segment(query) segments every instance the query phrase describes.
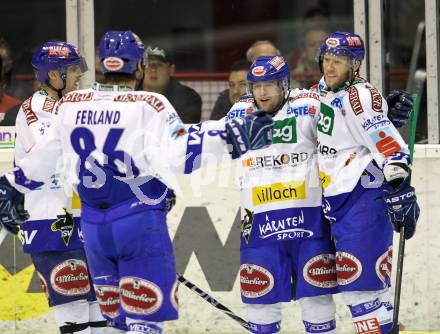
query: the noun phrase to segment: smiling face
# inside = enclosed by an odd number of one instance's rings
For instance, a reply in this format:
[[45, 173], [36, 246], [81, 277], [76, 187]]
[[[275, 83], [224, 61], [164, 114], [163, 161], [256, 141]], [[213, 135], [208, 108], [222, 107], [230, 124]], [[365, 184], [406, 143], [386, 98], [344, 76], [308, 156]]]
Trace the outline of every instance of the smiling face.
[[281, 103], [283, 99], [283, 94], [281, 89], [277, 81], [267, 81], [263, 82], [257, 82], [252, 84], [252, 93], [254, 97], [256, 103], [259, 109], [268, 112], [272, 112], [276, 110], [276, 109]]
[[323, 58], [323, 62], [322, 64], [325, 82], [329, 88], [333, 90], [335, 89], [345, 82], [352, 80], [355, 72], [359, 69], [360, 63], [358, 62], [352, 64], [349, 58], [344, 56], [338, 56], [330, 54], [325, 54]]

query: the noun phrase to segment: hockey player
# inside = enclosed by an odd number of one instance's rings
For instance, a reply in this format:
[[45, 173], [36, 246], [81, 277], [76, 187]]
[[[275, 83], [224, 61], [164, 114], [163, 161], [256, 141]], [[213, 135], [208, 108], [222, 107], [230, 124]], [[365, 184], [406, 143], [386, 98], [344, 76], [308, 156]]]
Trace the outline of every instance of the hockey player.
[[325, 39], [319, 50], [319, 63], [323, 76], [316, 89], [325, 103], [317, 114], [318, 156], [320, 175], [324, 190], [324, 213], [331, 223], [332, 235], [336, 244], [336, 269], [338, 285], [345, 302], [349, 307], [357, 333], [387, 333], [392, 325], [392, 308], [388, 290], [392, 259], [392, 224], [397, 232], [403, 224], [405, 228], [405, 238], [409, 240], [414, 234], [419, 212], [414, 189], [410, 184], [410, 174], [408, 148], [387, 116], [387, 104], [378, 90], [371, 84], [357, 75], [365, 54], [364, 44], [360, 36], [345, 32], [334, 32]]
[[[63, 184], [59, 174], [54, 173], [46, 184], [22, 183], [22, 186], [36, 189], [26, 193], [24, 205], [30, 216], [29, 220], [22, 224], [19, 233], [25, 253], [30, 253], [34, 265], [48, 299], [61, 333], [111, 333], [106, 331], [106, 321], [101, 314], [93, 289], [84, 250], [79, 221], [79, 206], [75, 206], [72, 188]], [[37, 49], [32, 58], [32, 63], [37, 79], [42, 87], [23, 103], [18, 113], [16, 121], [15, 163], [19, 164], [36, 143], [42, 140], [51, 125], [51, 118], [55, 111], [54, 105], [64, 94], [76, 89], [81, 76], [85, 69], [85, 63], [75, 46], [64, 42], [47, 42]], [[15, 226], [14, 233], [19, 231]]]
[[94, 88], [74, 91], [65, 95], [53, 110], [57, 115], [52, 122], [43, 144], [36, 145], [20, 163], [14, 173], [0, 179], [0, 193], [3, 197], [0, 207], [13, 207], [13, 210], [2, 210], [0, 219], [18, 221], [25, 213], [19, 208], [20, 196], [10, 185], [17, 187], [20, 179], [43, 181], [58, 171], [54, 167], [58, 161], [62, 167], [62, 172], [78, 191], [82, 205], [81, 220], [86, 252], [98, 301], [102, 312], [106, 318], [126, 317], [129, 333], [162, 333], [163, 321], [177, 319], [176, 281], [175, 262], [171, 242], [166, 225], [165, 197], [168, 185], [174, 185], [173, 174], [178, 173], [190, 173], [201, 165], [203, 154], [211, 154], [219, 159], [228, 154], [230, 145], [232, 157], [238, 157], [250, 148], [259, 148], [270, 143], [272, 120], [264, 115], [252, 115], [241, 121], [200, 123], [186, 128], [169, 102], [163, 95], [135, 90], [143, 76], [144, 60], [144, 47], [140, 39], [130, 31], [123, 32], [111, 31], [105, 34], [100, 43], [99, 54], [107, 84], [96, 84]]
[[242, 225], [240, 277], [242, 300], [247, 304], [251, 333], [279, 333], [281, 324], [281, 303], [297, 299], [301, 305], [303, 322], [307, 333], [335, 333], [335, 306], [331, 294], [336, 292], [336, 280], [334, 254], [335, 250], [329, 234], [329, 227], [322, 220], [321, 198], [322, 194], [316, 159], [316, 132], [311, 116], [320, 108], [319, 96], [306, 90], [290, 90], [290, 71], [282, 56], [258, 57], [252, 65], [247, 76], [250, 96], [235, 104], [227, 115], [226, 120], [234, 119], [256, 110], [262, 110], [273, 118], [273, 144], [266, 148], [249, 152], [242, 156], [239, 168], [241, 196]]
[[[225, 118], [229, 120], [241, 117], [256, 110], [262, 110], [273, 117], [273, 144], [269, 147], [249, 152], [242, 156], [239, 168], [241, 195], [242, 227], [240, 276], [242, 299], [248, 306], [248, 315], [251, 326], [251, 333], [279, 333], [281, 320], [281, 302], [298, 299], [302, 310], [302, 317], [307, 333], [335, 333], [335, 304], [331, 296], [336, 286], [335, 250], [329, 234], [329, 224], [321, 217], [322, 189], [318, 171], [315, 115], [320, 110], [320, 98], [317, 93], [302, 89], [289, 90], [290, 70], [281, 56], [258, 58], [248, 71], [249, 95], [234, 105]], [[399, 102], [404, 93], [393, 93], [390, 97], [393, 103], [394, 117], [404, 119], [408, 108]]]

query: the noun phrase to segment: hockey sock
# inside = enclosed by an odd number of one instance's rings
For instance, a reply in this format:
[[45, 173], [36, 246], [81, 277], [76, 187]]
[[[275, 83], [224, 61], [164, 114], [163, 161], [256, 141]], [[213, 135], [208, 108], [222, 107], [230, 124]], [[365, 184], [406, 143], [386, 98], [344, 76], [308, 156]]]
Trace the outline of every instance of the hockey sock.
[[276, 304], [248, 304], [248, 316], [250, 328], [250, 333], [257, 334], [276, 334], [280, 333], [281, 321], [281, 302]]
[[336, 322], [335, 317], [336, 307], [332, 297], [332, 295], [321, 295], [323, 296], [307, 297], [301, 298], [299, 301], [302, 311], [302, 318], [306, 333], [311, 334], [336, 334]]
[[145, 321], [137, 319], [133, 319], [127, 318], [127, 321], [126, 319], [128, 329], [127, 334], [162, 334], [163, 327], [163, 323], [161, 322], [153, 322]]
[[89, 306], [87, 300], [83, 300], [79, 300], [59, 305], [55, 305], [53, 308], [55, 318], [58, 325], [62, 334], [92, 334], [89, 325]]
[[352, 316], [353, 321], [355, 328], [357, 334], [386, 334], [391, 329], [392, 325], [392, 319], [386, 306], [379, 299], [375, 299], [375, 300], [367, 302], [349, 306]]
[[250, 333], [257, 334], [275, 334], [280, 333], [280, 323], [282, 322], [276, 322], [269, 324], [257, 324], [250, 322], [249, 321], [249, 325]]
[[119, 316], [115, 319], [109, 320], [107, 322], [107, 326], [108, 326], [106, 334], [125, 334], [128, 330], [128, 328], [125, 322], [125, 318], [121, 316]]
[[106, 320], [102, 315], [100, 311], [99, 305], [97, 301], [91, 301], [93, 302], [89, 302], [89, 324], [91, 331], [92, 334], [109, 334], [106, 330], [107, 326], [107, 322]]

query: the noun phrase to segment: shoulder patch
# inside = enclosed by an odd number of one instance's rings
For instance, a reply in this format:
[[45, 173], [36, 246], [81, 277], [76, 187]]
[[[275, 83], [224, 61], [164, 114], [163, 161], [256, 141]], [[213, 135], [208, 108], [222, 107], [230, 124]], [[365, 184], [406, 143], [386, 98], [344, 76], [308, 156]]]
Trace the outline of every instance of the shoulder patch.
[[129, 102], [144, 101], [152, 107], [158, 112], [159, 112], [165, 109], [165, 105], [164, 104], [160, 98], [154, 95], [146, 94], [134, 94], [130, 93], [128, 94], [122, 94], [115, 97], [114, 100], [116, 102]]
[[382, 107], [382, 97], [378, 90], [373, 86], [369, 85], [365, 85], [365, 87], [369, 90], [371, 97], [372, 106], [372, 110], [376, 112], [383, 112]]
[[319, 94], [316, 93], [311, 91], [307, 91], [300, 93], [292, 97], [289, 97], [289, 102], [293, 102], [296, 100], [303, 98], [311, 98], [320, 101], [320, 97]]
[[30, 97], [22, 103], [22, 109], [25, 115], [26, 121], [28, 125], [28, 126], [37, 121], [38, 119], [37, 115], [36, 114], [32, 109], [31, 104], [32, 100], [32, 96]]
[[347, 90], [349, 94], [349, 101], [352, 108], [356, 116], [364, 112], [359, 96], [359, 93], [356, 87], [354, 86], [349, 86], [347, 89]]
[[44, 102], [43, 105], [42, 110], [49, 113], [53, 113], [54, 106], [56, 102], [56, 101], [47, 97], [46, 97]]

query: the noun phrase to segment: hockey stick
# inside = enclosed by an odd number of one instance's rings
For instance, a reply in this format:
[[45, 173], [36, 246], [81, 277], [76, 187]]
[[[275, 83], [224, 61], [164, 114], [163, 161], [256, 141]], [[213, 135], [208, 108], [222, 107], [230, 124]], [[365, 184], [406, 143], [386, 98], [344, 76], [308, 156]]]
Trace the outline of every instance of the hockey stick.
[[240, 317], [235, 314], [235, 313], [215, 299], [205, 292], [189, 281], [182, 275], [179, 273], [177, 273], [177, 277], [179, 281], [189, 289], [194, 292], [203, 299], [222, 312], [239, 323], [243, 327], [249, 331], [249, 323]]
[[[403, 267], [405, 246], [404, 229], [403, 225], [400, 230], [397, 265], [396, 272], [396, 282], [394, 294], [394, 301], [393, 320], [392, 327], [387, 334], [399, 334], [399, 325], [398, 321], [400, 304], [400, 298], [402, 282]], [[413, 161], [413, 157], [415, 137], [416, 128], [417, 122], [417, 118], [420, 104], [420, 100], [418, 95], [413, 95], [414, 105], [414, 110], [411, 116], [411, 121], [409, 143], [409, 147], [411, 162]]]

